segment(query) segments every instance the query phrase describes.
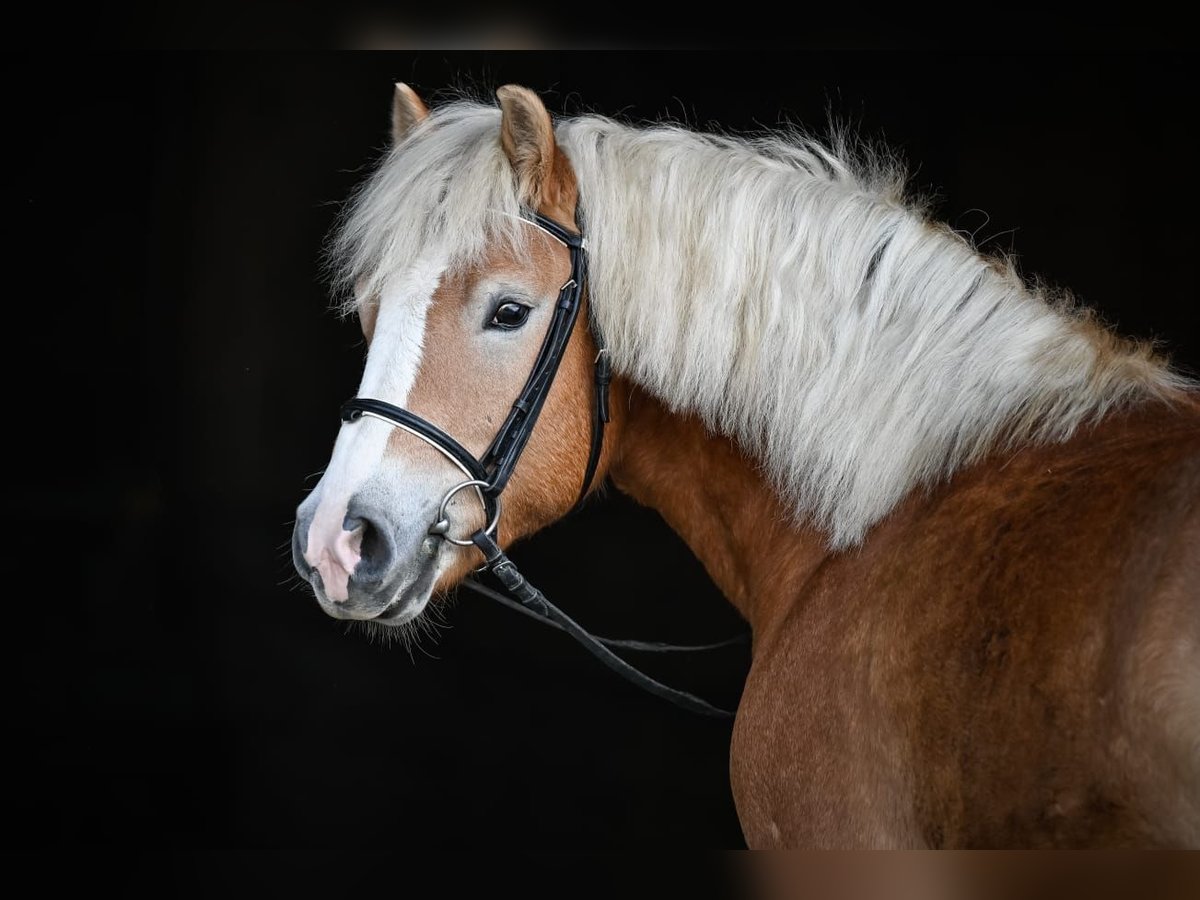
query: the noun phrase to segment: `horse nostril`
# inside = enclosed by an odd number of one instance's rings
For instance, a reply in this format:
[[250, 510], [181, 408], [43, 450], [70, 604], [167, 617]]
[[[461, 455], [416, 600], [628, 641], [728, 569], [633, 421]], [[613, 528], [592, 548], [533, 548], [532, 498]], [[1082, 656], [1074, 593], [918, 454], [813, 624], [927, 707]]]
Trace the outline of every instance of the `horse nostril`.
[[343, 528], [354, 535], [354, 540], [358, 547], [359, 561], [354, 574], [355, 581], [373, 580], [384, 575], [390, 568], [392, 552], [390, 544], [384, 532], [375, 521], [363, 515], [347, 515], [343, 523]]
[[386, 546], [383, 542], [379, 531], [370, 521], [364, 520], [362, 524], [362, 556], [367, 559], [376, 559], [382, 551], [386, 551]]

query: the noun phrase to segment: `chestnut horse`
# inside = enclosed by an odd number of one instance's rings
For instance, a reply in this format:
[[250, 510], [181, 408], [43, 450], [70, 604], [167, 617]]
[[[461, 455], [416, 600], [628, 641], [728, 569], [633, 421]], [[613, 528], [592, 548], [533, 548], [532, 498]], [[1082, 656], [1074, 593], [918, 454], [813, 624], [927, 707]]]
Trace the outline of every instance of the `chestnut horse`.
[[[753, 629], [753, 661], [731, 739], [731, 782], [745, 836], [751, 847], [1200, 846], [1200, 405], [1192, 385], [1140, 346], [1118, 339], [1064, 299], [1049, 297], [905, 200], [898, 170], [875, 155], [788, 135], [751, 141], [664, 127], [636, 128], [593, 115], [553, 122], [539, 97], [523, 87], [501, 87], [496, 105], [456, 101], [431, 112], [409, 87], [396, 86], [392, 150], [350, 203], [333, 248], [369, 347], [360, 393], [405, 408], [444, 429], [476, 457], [485, 451], [532, 368], [571, 264], [566, 248], [527, 220], [529, 211], [582, 227], [590, 256], [587, 307], [573, 333], [537, 426], [505, 492], [497, 540], [504, 546], [553, 522], [572, 508], [587, 464], [597, 332], [612, 349], [611, 419], [596, 475], [662, 514]], [[479, 564], [479, 553], [430, 530], [442, 498], [463, 474], [412, 433], [366, 418], [343, 425], [322, 480], [297, 511], [294, 562], [329, 615], [402, 628]], [[447, 513], [463, 534], [484, 524], [478, 496], [460, 491]]]

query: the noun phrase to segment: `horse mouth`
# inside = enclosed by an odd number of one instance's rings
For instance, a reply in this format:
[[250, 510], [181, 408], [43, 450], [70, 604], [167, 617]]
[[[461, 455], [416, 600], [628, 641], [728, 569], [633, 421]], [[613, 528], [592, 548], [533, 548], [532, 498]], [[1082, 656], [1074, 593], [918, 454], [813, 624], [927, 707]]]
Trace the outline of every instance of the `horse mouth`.
[[424, 610], [430, 600], [437, 575], [437, 564], [423, 565], [417, 577], [406, 583], [402, 582], [393, 593], [392, 597], [380, 612], [365, 620], [388, 626], [398, 626], [403, 625], [417, 618]]
[[[431, 559], [417, 574], [402, 573], [373, 592], [374, 599], [369, 595], [352, 596], [349, 603], [339, 603], [330, 600], [325, 592], [319, 575], [314, 571], [309, 574], [309, 583], [321, 609], [334, 619], [377, 623], [389, 627], [402, 626], [419, 617], [432, 597], [434, 584], [438, 574], [438, 566]], [[383, 597], [389, 597], [386, 603], [379, 603]]]
[[402, 597], [397, 597], [380, 613], [367, 621], [377, 622], [381, 624], [392, 626], [404, 624], [418, 617], [424, 608], [425, 603], [415, 604], [406, 600]]

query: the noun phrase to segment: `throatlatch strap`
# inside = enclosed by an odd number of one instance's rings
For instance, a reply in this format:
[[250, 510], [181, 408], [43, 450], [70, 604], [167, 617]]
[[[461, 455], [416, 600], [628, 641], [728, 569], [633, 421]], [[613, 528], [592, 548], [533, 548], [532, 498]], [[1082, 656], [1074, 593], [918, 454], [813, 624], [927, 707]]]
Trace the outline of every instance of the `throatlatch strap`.
[[588, 459], [579, 495], [571, 511], [579, 509], [584, 503], [594, 480], [596, 471], [602, 455], [605, 435], [605, 426], [609, 420], [609, 386], [611, 382], [611, 366], [608, 350], [598, 329], [593, 326], [593, 334], [598, 350], [594, 365], [594, 398], [592, 416], [591, 440]]

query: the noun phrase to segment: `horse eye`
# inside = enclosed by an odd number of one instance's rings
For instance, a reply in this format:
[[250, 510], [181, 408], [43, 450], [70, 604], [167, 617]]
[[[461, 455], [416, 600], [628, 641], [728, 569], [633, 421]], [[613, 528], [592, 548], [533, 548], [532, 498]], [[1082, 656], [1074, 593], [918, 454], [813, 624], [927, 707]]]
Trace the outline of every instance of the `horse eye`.
[[526, 321], [530, 311], [529, 307], [513, 301], [509, 301], [501, 304], [496, 310], [490, 322], [491, 326], [510, 330], [520, 328]]

